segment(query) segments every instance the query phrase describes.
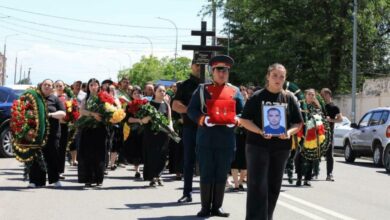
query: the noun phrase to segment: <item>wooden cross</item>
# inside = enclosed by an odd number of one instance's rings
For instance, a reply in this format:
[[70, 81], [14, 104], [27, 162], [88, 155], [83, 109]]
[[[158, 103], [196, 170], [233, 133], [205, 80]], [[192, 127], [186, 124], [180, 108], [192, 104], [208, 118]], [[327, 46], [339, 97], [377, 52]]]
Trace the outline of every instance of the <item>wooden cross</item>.
[[201, 29], [200, 31], [196, 31], [192, 30], [191, 33], [192, 36], [199, 36], [201, 37], [201, 41], [200, 45], [182, 45], [182, 50], [193, 50], [194, 52], [194, 56], [195, 62], [196, 64], [200, 64], [200, 79], [203, 84], [205, 81], [205, 66], [210, 61], [212, 52], [217, 51], [221, 51], [225, 50], [225, 47], [221, 46], [207, 46], [206, 41], [206, 37], [209, 36], [215, 36], [215, 32], [213, 31], [207, 31], [207, 22], [203, 21], [201, 23]]

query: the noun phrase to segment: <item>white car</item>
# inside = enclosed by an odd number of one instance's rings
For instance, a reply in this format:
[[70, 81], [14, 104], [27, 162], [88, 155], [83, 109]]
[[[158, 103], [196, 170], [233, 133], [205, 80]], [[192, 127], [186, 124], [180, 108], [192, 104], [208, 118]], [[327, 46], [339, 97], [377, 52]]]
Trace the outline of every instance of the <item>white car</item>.
[[347, 117], [343, 116], [343, 121], [338, 123], [335, 123], [333, 137], [333, 146], [336, 148], [343, 148], [344, 144], [344, 139], [345, 141], [346, 135], [352, 130], [351, 126], [350, 128], [351, 122]]

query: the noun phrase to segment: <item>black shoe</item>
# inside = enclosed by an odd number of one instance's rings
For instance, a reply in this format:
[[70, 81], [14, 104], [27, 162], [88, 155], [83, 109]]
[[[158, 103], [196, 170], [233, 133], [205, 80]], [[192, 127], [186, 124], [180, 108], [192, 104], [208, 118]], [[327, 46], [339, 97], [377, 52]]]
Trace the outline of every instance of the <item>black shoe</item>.
[[307, 180], [308, 181], [304, 181], [304, 185], [307, 186], [311, 187], [309, 186], [311, 186], [311, 182]]
[[202, 208], [197, 214], [197, 217], [209, 217], [210, 215], [210, 210], [207, 210]]
[[177, 176], [176, 175], [175, 180], [179, 181], [183, 179], [182, 178], [181, 176]]
[[90, 183], [85, 183], [85, 186], [83, 187], [87, 188], [91, 188], [92, 186], [92, 184]]
[[293, 184], [293, 179], [289, 177], [288, 180], [289, 184]]
[[117, 165], [113, 164], [115, 165], [112, 165], [110, 169], [113, 171], [117, 169]]
[[135, 177], [136, 178], [140, 178], [141, 176], [142, 175], [138, 172], [136, 172]]
[[302, 184], [302, 182], [299, 178], [296, 183], [296, 186], [301, 186]]
[[225, 212], [220, 208], [221, 209], [212, 210], [211, 212], [211, 216], [226, 217], [226, 218], [230, 216], [230, 214]]
[[326, 181], [335, 181], [332, 174], [328, 174], [330, 175], [327, 175]]
[[225, 183], [221, 184], [214, 184], [213, 188], [212, 205], [211, 214], [212, 216], [225, 217], [229, 217], [230, 214], [223, 211], [221, 207], [222, 207], [225, 189]]
[[178, 201], [178, 203], [185, 203], [192, 202], [192, 197], [191, 196], [187, 196], [183, 195]]
[[62, 173], [61, 175], [60, 173], [59, 178], [60, 180], [64, 180], [65, 178]]
[[156, 187], [156, 183], [153, 179], [153, 181], [150, 181], [149, 186], [152, 187]]
[[239, 191], [245, 191], [245, 189], [243, 185], [241, 184], [239, 184]]
[[161, 179], [157, 179], [157, 182], [158, 186], [163, 186], [162, 180]]

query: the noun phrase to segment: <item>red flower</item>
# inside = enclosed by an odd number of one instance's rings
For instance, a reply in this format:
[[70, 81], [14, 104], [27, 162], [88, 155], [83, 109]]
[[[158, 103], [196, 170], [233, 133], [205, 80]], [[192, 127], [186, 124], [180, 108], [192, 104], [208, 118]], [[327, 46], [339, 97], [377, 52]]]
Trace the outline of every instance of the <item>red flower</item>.
[[30, 119], [28, 120], [28, 124], [31, 128], [35, 128], [37, 125], [36, 121], [34, 119]]
[[104, 103], [107, 103], [105, 102], [112, 104], [114, 104], [115, 101], [113, 96], [106, 92], [106, 91], [102, 91], [98, 93], [99, 100]]
[[76, 120], [80, 117], [80, 113], [77, 111], [76, 111], [72, 113], [73, 115], [74, 120]]
[[132, 114], [135, 115], [139, 110], [141, 106], [147, 104], [148, 102], [147, 100], [143, 99], [139, 99], [137, 100], [138, 99], [131, 101], [127, 106], [127, 112]]

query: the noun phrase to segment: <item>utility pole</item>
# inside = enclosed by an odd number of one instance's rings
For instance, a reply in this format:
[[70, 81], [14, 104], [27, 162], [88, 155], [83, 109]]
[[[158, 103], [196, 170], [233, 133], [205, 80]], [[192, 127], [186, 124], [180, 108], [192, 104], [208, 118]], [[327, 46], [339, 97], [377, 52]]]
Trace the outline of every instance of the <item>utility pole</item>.
[[356, 64], [356, 57], [357, 53], [356, 49], [357, 45], [357, 0], [354, 0], [353, 17], [353, 39], [352, 64], [352, 112], [351, 110], [352, 118], [352, 122], [355, 123], [356, 121]]
[[[212, 2], [212, 12], [213, 10], [212, 19], [212, 30], [215, 34], [216, 32], [216, 4], [215, 0], [211, 0]], [[217, 39], [215, 35], [213, 36], [212, 37], [212, 46], [216, 46], [216, 39]], [[214, 51], [214, 56], [216, 55], [216, 51]]]
[[16, 55], [15, 59], [15, 63], [14, 74], [14, 84], [16, 84], [17, 70], [17, 64], [18, 60]]
[[19, 85], [22, 79], [22, 64], [20, 65], [19, 76]]

